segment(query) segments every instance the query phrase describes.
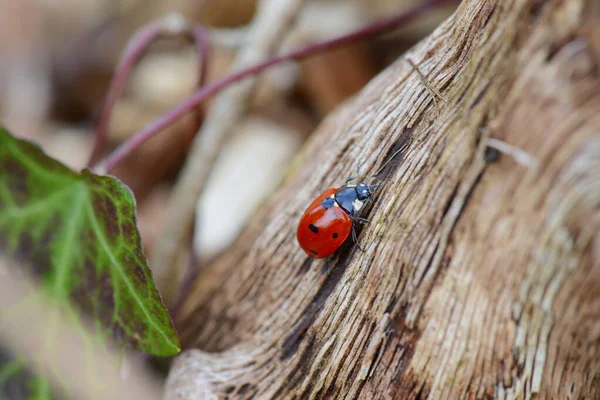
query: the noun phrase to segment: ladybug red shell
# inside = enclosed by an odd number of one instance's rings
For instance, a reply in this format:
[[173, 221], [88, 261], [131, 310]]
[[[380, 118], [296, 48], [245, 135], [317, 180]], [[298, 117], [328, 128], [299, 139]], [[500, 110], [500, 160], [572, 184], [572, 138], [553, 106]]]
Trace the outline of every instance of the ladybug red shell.
[[340, 188], [331, 188], [327, 190], [311, 203], [300, 220], [297, 232], [297, 240], [301, 247], [311, 258], [325, 258], [334, 253], [346, 240], [353, 231], [353, 222], [357, 220], [364, 222], [367, 221], [356, 216], [366, 201], [371, 201], [371, 190], [375, 187], [360, 183], [356, 185], [346, 185]]

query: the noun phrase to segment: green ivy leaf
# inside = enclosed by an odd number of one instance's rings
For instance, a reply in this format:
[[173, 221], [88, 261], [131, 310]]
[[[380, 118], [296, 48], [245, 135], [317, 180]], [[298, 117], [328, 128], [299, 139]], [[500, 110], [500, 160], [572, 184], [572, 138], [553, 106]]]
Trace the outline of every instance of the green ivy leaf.
[[76, 310], [81, 310], [93, 318], [97, 332], [101, 337], [112, 336], [122, 344], [131, 345], [147, 353], [162, 356], [172, 356], [180, 351], [178, 338], [169, 315], [158, 294], [144, 255], [135, 217], [135, 201], [130, 190], [116, 178], [95, 175], [85, 169], [80, 175], [46, 155], [36, 146], [26, 141], [17, 140], [0, 126], [0, 251], [9, 254], [38, 278], [44, 290], [61, 304]]

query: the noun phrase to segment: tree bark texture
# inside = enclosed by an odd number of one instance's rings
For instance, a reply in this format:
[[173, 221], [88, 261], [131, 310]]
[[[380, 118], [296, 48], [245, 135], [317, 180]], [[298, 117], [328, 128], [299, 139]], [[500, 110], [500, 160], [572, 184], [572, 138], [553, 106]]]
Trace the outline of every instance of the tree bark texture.
[[[173, 362], [164, 398], [356, 399], [529, 398], [600, 399], [600, 72], [599, 21], [593, 0], [468, 0], [430, 36], [372, 81], [359, 95], [332, 114], [314, 134], [280, 188], [260, 210], [234, 247], [218, 260], [203, 269], [176, 322], [187, 350]], [[359, 239], [366, 252], [346, 244], [332, 259], [310, 260], [296, 244], [296, 224], [308, 204], [327, 187], [340, 186], [359, 164], [364, 177], [372, 176], [397, 149], [405, 147], [375, 178], [366, 180], [380, 184], [374, 205], [363, 215], [372, 222], [360, 229]], [[499, 154], [488, 147], [491, 138], [510, 147]], [[529, 152], [534, 162], [523, 163], [519, 152]], [[427, 86], [408, 60], [412, 61], [426, 78]], [[432, 96], [437, 89], [444, 99]]]

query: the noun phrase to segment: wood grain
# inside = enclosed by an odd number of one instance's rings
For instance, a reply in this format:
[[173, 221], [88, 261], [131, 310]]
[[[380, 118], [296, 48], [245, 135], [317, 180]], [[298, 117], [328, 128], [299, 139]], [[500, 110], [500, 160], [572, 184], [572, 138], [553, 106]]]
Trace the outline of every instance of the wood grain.
[[[164, 398], [291, 398], [379, 399], [506, 398], [600, 398], [600, 117], [599, 20], [593, 2], [580, 0], [514, 1], [468, 0], [436, 31], [372, 81], [358, 96], [335, 111], [312, 136], [283, 185], [261, 210], [229, 252], [201, 272], [177, 322], [186, 351], [174, 361]], [[364, 176], [372, 176], [396, 149], [407, 143], [406, 149], [373, 180], [382, 184], [374, 205], [365, 215], [372, 221], [359, 232], [364, 254], [349, 244], [330, 260], [308, 260], [295, 241], [296, 224], [307, 204], [325, 188], [341, 184], [359, 163]], [[530, 154], [537, 162], [535, 167], [520, 164], [507, 154], [496, 154], [485, 145], [492, 137]], [[430, 84], [448, 100], [436, 102], [406, 58], [414, 62]]]

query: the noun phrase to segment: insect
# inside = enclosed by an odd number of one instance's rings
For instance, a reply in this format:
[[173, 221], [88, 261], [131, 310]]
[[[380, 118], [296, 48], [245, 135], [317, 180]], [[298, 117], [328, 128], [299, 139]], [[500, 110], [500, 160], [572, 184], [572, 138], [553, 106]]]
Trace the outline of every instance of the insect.
[[[357, 240], [353, 222], [368, 223], [368, 219], [356, 216], [367, 202], [373, 201], [372, 193], [380, 185], [369, 185], [363, 182], [356, 185], [348, 184], [355, 178], [349, 178], [341, 188], [329, 188], [310, 204], [300, 220], [297, 231], [297, 240], [303, 250], [312, 258], [326, 258], [335, 252], [346, 240], [351, 233], [354, 243], [363, 251]], [[377, 176], [400, 152], [407, 148], [411, 141], [407, 140], [383, 165], [373, 177]]]
[[[357, 241], [354, 222], [368, 223], [368, 220], [356, 216], [368, 200], [373, 202], [372, 191], [380, 185], [369, 185], [363, 182], [352, 186], [348, 183], [354, 179], [350, 178], [346, 181], [344, 186], [337, 188], [329, 188], [310, 204], [300, 220], [297, 231], [297, 239], [300, 246], [311, 258], [326, 258], [335, 252], [345, 241], [351, 233], [355, 244], [362, 250], [362, 248]], [[444, 100], [443, 96], [429, 84], [414, 62], [407, 60], [419, 75], [423, 84], [430, 93], [436, 104], [436, 96]], [[388, 159], [373, 177], [377, 176], [397, 155], [408, 147], [412, 141], [409, 137]]]
[[356, 234], [353, 223], [357, 222], [368, 223], [366, 219], [356, 216], [367, 201], [372, 201], [372, 191], [378, 186], [361, 183], [354, 185], [349, 185], [350, 179], [342, 187], [328, 189], [310, 204], [299, 222], [297, 233], [297, 239], [301, 247], [311, 258], [325, 258], [334, 253], [345, 241], [352, 232], [354, 242], [362, 249], [356, 239]]

